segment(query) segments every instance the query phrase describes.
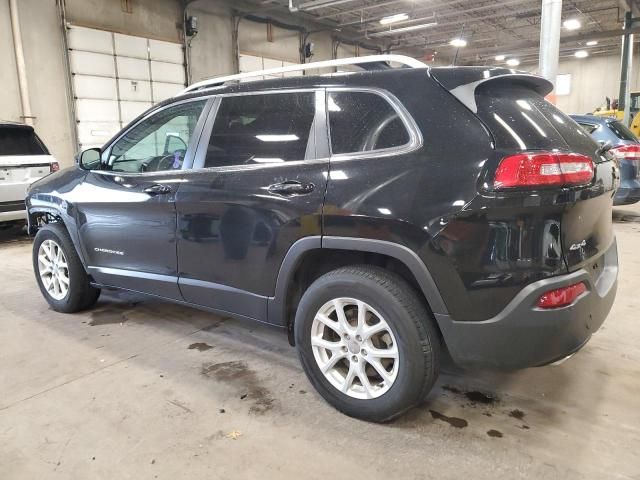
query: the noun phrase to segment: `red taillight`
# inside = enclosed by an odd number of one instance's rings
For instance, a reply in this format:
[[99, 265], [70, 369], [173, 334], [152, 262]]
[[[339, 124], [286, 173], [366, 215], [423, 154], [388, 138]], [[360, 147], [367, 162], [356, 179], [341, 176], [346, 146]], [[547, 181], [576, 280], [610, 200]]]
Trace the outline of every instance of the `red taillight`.
[[572, 304], [580, 295], [587, 291], [586, 285], [582, 282], [581, 282], [565, 287], [564, 287], [549, 291], [540, 296], [537, 303], [537, 307], [547, 309], [558, 308]]
[[503, 158], [495, 173], [494, 188], [499, 189], [526, 187], [524, 188], [555, 186], [565, 186], [582, 185], [590, 183], [594, 174], [594, 166], [590, 157], [581, 154], [567, 153], [540, 152], [542, 153], [523, 153], [511, 155]]
[[616, 158], [621, 159], [636, 160], [640, 160], [640, 144], [631, 144], [627, 145], [621, 145], [610, 149], [609, 152], [613, 154]]
[[51, 173], [59, 171], [59, 163], [57, 162], [52, 162], [50, 165], [50, 171]]

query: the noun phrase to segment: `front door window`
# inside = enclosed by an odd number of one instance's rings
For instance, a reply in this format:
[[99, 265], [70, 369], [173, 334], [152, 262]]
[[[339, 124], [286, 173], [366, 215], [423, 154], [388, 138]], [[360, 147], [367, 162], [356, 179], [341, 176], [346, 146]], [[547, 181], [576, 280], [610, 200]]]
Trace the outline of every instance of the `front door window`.
[[109, 155], [107, 168], [112, 171], [134, 173], [152, 172], [181, 169], [184, 161], [188, 145], [207, 100], [200, 100], [179, 104], [163, 109], [140, 123], [131, 129], [112, 146]]

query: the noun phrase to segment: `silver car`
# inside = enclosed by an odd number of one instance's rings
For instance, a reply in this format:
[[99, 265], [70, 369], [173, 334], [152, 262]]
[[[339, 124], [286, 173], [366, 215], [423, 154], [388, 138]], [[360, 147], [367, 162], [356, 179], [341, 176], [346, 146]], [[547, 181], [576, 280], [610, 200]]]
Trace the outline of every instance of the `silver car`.
[[59, 165], [35, 132], [33, 127], [24, 124], [0, 121], [0, 223], [26, 219], [25, 198], [27, 187], [35, 181], [59, 169]]

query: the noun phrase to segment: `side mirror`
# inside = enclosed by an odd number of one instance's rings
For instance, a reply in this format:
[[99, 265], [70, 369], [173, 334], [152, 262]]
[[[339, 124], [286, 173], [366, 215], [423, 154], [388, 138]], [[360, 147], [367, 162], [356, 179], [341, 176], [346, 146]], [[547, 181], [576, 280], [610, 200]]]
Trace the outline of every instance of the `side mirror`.
[[94, 170], [99, 168], [102, 153], [100, 148], [90, 148], [79, 153], [76, 157], [76, 162], [82, 169], [89, 170]]

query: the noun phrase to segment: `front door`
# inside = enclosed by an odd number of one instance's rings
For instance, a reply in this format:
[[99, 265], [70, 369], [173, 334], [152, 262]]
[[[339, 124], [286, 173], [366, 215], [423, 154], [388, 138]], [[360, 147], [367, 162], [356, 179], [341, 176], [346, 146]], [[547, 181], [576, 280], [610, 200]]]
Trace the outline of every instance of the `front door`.
[[89, 272], [98, 283], [115, 286], [174, 299], [181, 299], [177, 281], [175, 195], [192, 159], [197, 138], [203, 124], [206, 99], [197, 99], [176, 104], [156, 110], [129, 129], [103, 152], [101, 169], [89, 171], [81, 186], [73, 191], [79, 196], [76, 202], [79, 234]]
[[329, 167], [324, 115], [324, 91], [307, 90], [291, 92], [269, 92], [222, 96], [211, 109], [194, 162], [194, 169], [187, 174], [188, 181], [181, 183], [176, 199], [178, 218], [178, 260], [180, 289], [186, 301], [264, 321], [267, 316], [267, 299], [274, 294], [277, 275], [283, 259], [292, 244], [303, 237], [320, 236], [323, 202]]

